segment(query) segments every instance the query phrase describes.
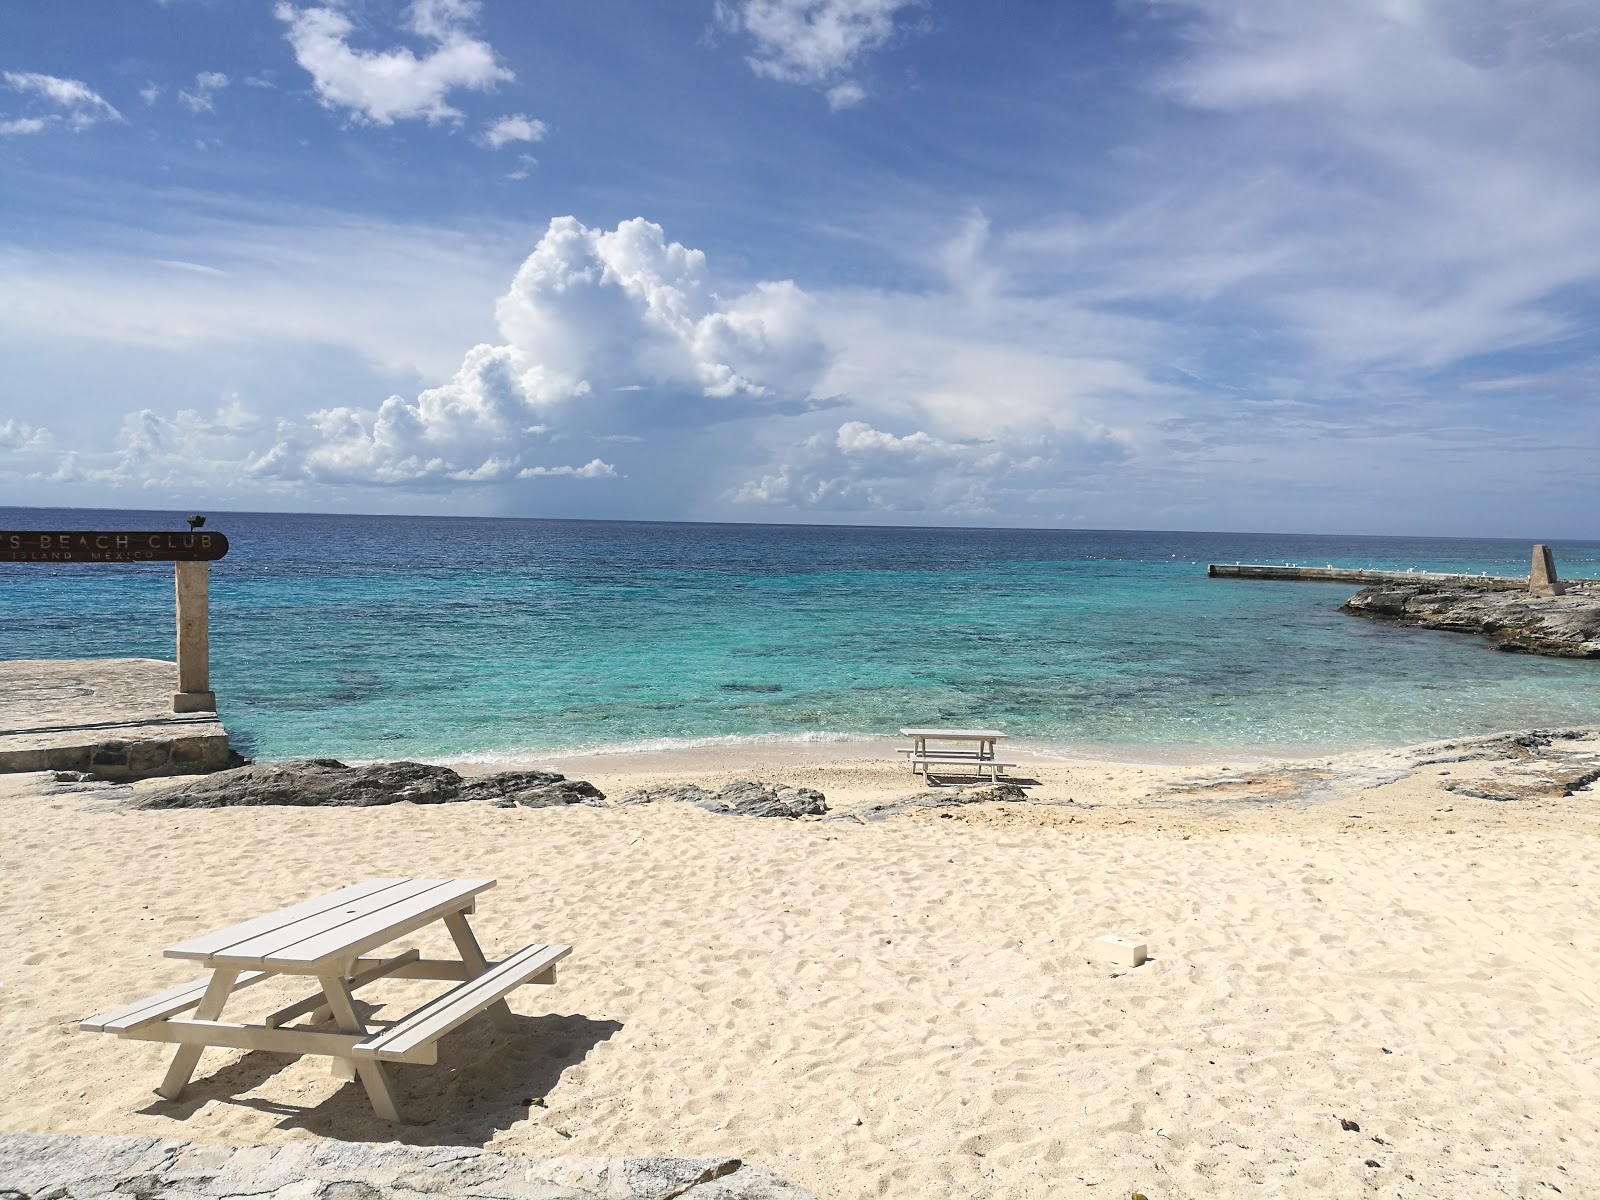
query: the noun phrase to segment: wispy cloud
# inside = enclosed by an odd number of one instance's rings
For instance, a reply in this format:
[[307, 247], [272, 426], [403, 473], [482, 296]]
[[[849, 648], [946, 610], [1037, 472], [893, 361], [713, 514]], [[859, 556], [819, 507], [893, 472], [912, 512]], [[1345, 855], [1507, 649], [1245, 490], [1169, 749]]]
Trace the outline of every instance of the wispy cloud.
[[178, 94], [179, 101], [192, 113], [209, 112], [214, 110], [214, 102], [216, 95], [230, 84], [230, 78], [222, 72], [208, 71], [197, 73], [192, 89], [180, 90]]
[[6, 72], [1, 76], [7, 89], [32, 99], [38, 111], [32, 114], [0, 121], [0, 134], [34, 134], [57, 128], [81, 131], [103, 122], [118, 122], [123, 119], [118, 110], [82, 81], [31, 72]]

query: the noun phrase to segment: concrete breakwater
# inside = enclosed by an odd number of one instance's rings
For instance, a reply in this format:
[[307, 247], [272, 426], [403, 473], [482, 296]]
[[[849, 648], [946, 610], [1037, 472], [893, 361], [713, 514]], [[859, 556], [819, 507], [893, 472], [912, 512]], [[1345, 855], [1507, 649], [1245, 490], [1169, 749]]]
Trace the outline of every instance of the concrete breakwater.
[[[1208, 577], [1264, 580], [1349, 583], [1364, 587], [1382, 584], [1428, 585], [1447, 588], [1467, 588], [1492, 591], [1528, 591], [1530, 578], [1523, 576], [1498, 576], [1354, 568], [1314, 567], [1290, 565], [1237, 564], [1208, 564]], [[1572, 585], [1600, 584], [1600, 580], [1572, 579], [1564, 581]]]

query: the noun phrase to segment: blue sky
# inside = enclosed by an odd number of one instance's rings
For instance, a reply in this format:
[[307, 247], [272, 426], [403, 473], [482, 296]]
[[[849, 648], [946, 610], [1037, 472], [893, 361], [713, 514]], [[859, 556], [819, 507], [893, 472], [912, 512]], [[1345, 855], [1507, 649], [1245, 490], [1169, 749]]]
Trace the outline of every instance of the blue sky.
[[1600, 361], [1600, 12], [1574, 0], [1133, 0], [979, 3], [964, 0], [0, 0], [0, 503], [794, 521], [1596, 536]]

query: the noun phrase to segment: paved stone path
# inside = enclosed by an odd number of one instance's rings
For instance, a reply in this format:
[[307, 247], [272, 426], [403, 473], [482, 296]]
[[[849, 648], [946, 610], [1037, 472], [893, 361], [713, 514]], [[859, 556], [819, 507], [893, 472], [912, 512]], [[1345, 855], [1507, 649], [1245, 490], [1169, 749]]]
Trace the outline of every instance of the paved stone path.
[[151, 1138], [0, 1133], [0, 1200], [258, 1200], [651, 1200], [812, 1200], [816, 1197], [736, 1158], [516, 1158], [465, 1147], [415, 1147], [406, 1145], [308, 1141], [276, 1146], [220, 1146]]

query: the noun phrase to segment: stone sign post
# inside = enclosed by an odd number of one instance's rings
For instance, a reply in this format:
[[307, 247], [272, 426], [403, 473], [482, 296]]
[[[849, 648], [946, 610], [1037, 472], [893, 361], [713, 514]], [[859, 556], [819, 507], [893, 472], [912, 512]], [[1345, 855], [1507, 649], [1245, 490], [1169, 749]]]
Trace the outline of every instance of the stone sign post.
[[1533, 546], [1529, 586], [1529, 594], [1536, 597], [1551, 597], [1565, 594], [1566, 588], [1557, 577], [1552, 551], [1548, 545], [1538, 544]]
[[224, 535], [195, 528], [183, 533], [112, 531], [0, 531], [0, 562], [47, 564], [80, 563], [174, 562], [175, 566], [177, 687], [172, 697], [173, 712], [215, 711], [215, 696], [209, 685], [208, 595], [209, 562], [222, 558], [230, 548]]
[[175, 569], [177, 690], [172, 697], [173, 712], [216, 711], [215, 696], [209, 685], [209, 650], [208, 617], [209, 561], [177, 561]]

